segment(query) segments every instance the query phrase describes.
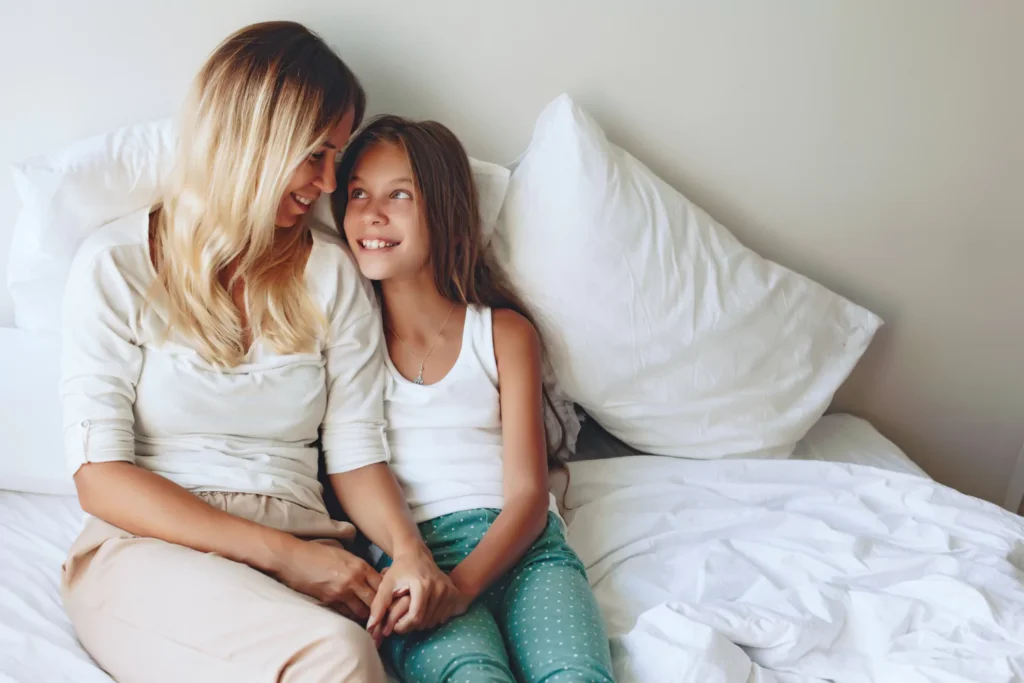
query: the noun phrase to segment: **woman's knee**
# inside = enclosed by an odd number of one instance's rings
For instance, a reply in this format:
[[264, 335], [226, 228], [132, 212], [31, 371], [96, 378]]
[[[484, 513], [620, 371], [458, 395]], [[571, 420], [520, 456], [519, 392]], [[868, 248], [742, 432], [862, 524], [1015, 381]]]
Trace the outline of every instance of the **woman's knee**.
[[333, 615], [310, 630], [311, 639], [293, 655], [282, 671], [278, 679], [280, 683], [328, 683], [352, 682], [383, 683], [386, 679], [383, 666], [373, 640], [365, 630], [354, 622], [339, 615]]

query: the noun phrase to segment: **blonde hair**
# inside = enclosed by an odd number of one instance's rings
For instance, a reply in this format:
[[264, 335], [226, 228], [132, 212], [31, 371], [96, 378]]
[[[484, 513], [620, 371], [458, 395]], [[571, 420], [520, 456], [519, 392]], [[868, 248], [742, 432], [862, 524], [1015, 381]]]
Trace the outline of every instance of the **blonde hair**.
[[[315, 34], [295, 22], [269, 22], [246, 27], [224, 40], [211, 55], [195, 79], [181, 117], [178, 157], [162, 203], [153, 216], [153, 254], [157, 275], [153, 291], [166, 299], [170, 328], [185, 336], [205, 360], [219, 366], [235, 366], [244, 358], [246, 343], [241, 316], [229, 293], [239, 280], [246, 283], [245, 309], [253, 339], [263, 338], [280, 354], [312, 350], [326, 323], [304, 284], [303, 272], [311, 236], [301, 223], [293, 229], [277, 229], [274, 219], [294, 171], [321, 145], [343, 116], [352, 110], [357, 126], [365, 110], [365, 95], [354, 75], [334, 52]], [[236, 267], [226, 288], [220, 281], [220, 275], [232, 263]]]

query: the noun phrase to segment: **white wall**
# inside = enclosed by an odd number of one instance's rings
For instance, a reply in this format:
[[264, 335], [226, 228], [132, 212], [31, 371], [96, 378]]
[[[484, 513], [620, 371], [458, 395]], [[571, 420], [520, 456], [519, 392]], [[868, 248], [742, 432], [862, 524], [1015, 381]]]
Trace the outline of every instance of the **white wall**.
[[[934, 476], [967, 492], [1001, 502], [1024, 436], [1024, 224], [1017, 201], [1024, 189], [1024, 4], [1014, 0], [733, 0], [502, 2], [467, 0], [344, 2], [336, 0], [182, 0], [175, 2], [38, 0], [0, 5], [0, 165], [121, 124], [173, 114], [192, 74], [219, 39], [245, 23], [268, 18], [298, 18], [326, 36], [365, 81], [373, 110], [441, 118], [461, 135], [473, 155], [507, 162], [521, 153], [538, 109], [560, 91], [569, 91], [605, 125], [610, 135], [727, 224], [749, 245], [874, 310], [888, 321], [837, 404], [868, 417]], [[17, 208], [8, 176], [0, 177], [0, 235], [6, 231]], [[0, 324], [9, 319], [0, 300]]]

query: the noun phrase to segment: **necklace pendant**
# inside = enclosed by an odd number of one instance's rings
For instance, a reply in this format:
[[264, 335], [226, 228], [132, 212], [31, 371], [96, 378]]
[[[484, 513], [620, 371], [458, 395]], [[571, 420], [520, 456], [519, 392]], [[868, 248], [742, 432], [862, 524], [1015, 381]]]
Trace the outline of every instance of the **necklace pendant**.
[[413, 381], [413, 383], [419, 385], [423, 385], [423, 369], [421, 365], [419, 372], [417, 376]]

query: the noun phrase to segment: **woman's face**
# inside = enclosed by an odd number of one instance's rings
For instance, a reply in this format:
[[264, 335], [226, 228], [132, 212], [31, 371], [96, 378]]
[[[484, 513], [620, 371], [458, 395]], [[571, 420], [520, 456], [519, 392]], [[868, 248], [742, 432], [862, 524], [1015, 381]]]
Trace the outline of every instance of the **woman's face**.
[[336, 188], [336, 171], [339, 155], [351, 135], [354, 119], [354, 112], [350, 110], [336, 125], [322, 146], [295, 170], [278, 208], [275, 225], [280, 228], [292, 227], [297, 224], [301, 217], [310, 210], [312, 204], [323, 193], [332, 193]]

